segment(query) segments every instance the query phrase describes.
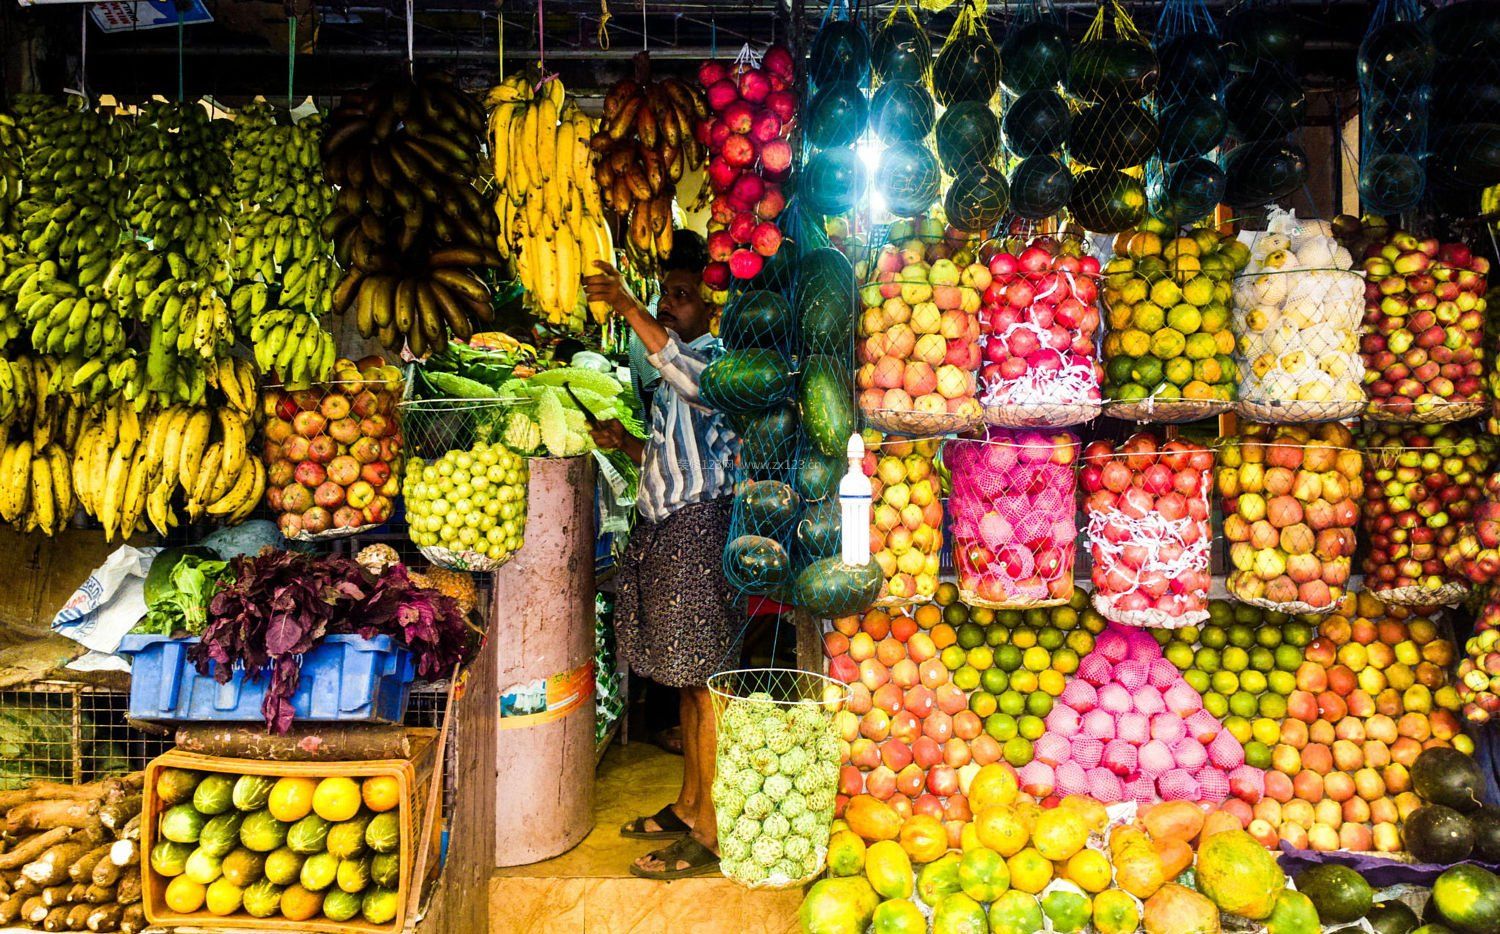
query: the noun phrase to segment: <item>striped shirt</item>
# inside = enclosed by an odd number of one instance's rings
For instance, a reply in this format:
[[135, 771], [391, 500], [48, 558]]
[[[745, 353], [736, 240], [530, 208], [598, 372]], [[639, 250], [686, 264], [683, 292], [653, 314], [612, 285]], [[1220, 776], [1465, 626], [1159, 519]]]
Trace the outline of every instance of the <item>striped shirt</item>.
[[671, 330], [668, 343], [660, 353], [648, 354], [649, 361], [662, 375], [652, 400], [649, 437], [646, 442], [636, 505], [641, 517], [658, 523], [685, 506], [710, 501], [732, 493], [731, 467], [738, 443], [723, 413], [704, 404], [699, 398], [700, 375], [721, 349], [718, 340], [708, 333], [686, 344]]

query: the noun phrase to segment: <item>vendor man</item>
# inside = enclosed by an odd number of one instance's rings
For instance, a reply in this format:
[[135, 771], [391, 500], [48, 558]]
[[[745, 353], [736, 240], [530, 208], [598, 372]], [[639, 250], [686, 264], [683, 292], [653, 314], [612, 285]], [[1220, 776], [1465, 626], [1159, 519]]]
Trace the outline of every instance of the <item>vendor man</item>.
[[720, 567], [730, 524], [732, 482], [729, 468], [738, 443], [723, 414], [703, 404], [699, 394], [699, 378], [720, 347], [710, 332], [711, 309], [700, 291], [706, 252], [701, 238], [689, 232], [675, 232], [672, 255], [662, 265], [661, 292], [655, 317], [630, 293], [617, 269], [598, 261], [599, 273], [583, 280], [588, 299], [606, 302], [637, 334], [662, 378], [650, 404], [649, 436], [644, 442], [626, 433], [618, 420], [601, 423], [592, 433], [598, 447], [623, 449], [641, 468], [637, 506], [639, 517], [617, 570], [616, 635], [619, 650], [633, 672], [679, 689], [685, 777], [677, 799], [653, 815], [634, 819], [621, 829], [622, 836], [671, 842], [635, 861], [630, 872], [645, 878], [669, 880], [716, 871], [718, 864], [716, 818], [710, 791], [715, 771], [716, 723], [707, 680], [714, 673], [731, 667], [740, 631], [733, 596]]

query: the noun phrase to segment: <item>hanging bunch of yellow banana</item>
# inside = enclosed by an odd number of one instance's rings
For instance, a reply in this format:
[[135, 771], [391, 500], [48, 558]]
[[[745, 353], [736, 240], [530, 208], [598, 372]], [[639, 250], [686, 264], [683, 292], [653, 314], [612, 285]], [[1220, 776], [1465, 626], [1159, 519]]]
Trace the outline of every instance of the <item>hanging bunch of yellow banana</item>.
[[210, 406], [175, 405], [150, 409], [139, 416], [130, 406], [97, 407], [84, 424], [70, 458], [72, 487], [80, 506], [103, 525], [107, 541], [151, 528], [164, 535], [179, 523], [178, 504], [191, 522], [206, 519], [234, 524], [247, 518], [263, 497], [267, 473], [263, 462], [250, 445], [258, 420], [255, 365], [246, 360], [224, 358], [212, 366], [212, 380], [224, 397]]
[[[496, 246], [509, 260], [539, 314], [551, 325], [582, 333], [586, 306], [582, 298], [582, 277], [595, 273], [594, 261], [614, 262], [613, 238], [604, 211], [589, 143], [593, 133], [592, 121], [566, 93], [560, 78], [552, 77], [537, 91], [528, 75], [518, 72], [489, 91], [489, 139], [496, 185], [500, 189], [495, 208], [501, 226]], [[597, 323], [603, 323], [608, 312], [599, 302], [591, 310]]]

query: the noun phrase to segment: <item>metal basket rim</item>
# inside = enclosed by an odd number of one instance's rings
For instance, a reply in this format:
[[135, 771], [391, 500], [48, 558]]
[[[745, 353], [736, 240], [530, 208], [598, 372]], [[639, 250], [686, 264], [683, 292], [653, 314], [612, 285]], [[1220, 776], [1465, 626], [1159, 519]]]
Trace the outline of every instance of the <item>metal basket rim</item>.
[[730, 669], [716, 672], [708, 677], [705, 682], [711, 694], [725, 702], [736, 701], [751, 701], [748, 697], [729, 693], [718, 683], [720, 679], [733, 675], [776, 675], [807, 676], [823, 683], [823, 688], [836, 687], [843, 694], [836, 702], [825, 698], [789, 701], [777, 700], [756, 700], [751, 702], [783, 707], [805, 706], [824, 707], [832, 703], [841, 704], [849, 700], [850, 692], [848, 685], [822, 673], [793, 668], [767, 667]]

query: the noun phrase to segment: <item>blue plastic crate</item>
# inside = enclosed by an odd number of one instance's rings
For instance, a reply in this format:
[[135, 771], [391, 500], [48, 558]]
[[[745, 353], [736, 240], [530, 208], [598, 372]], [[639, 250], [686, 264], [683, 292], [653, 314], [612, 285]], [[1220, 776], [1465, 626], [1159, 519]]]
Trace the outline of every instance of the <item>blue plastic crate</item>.
[[[412, 654], [385, 635], [368, 640], [354, 635], [329, 635], [303, 656], [298, 688], [292, 700], [295, 718], [304, 721], [378, 722], [402, 723], [414, 675]], [[188, 656], [188, 648], [200, 640], [147, 635], [126, 635], [117, 652], [131, 660], [132, 676], [128, 714], [135, 719], [171, 721], [259, 721], [269, 671], [251, 681], [240, 668], [227, 683], [217, 683], [211, 675], [200, 675]]]

